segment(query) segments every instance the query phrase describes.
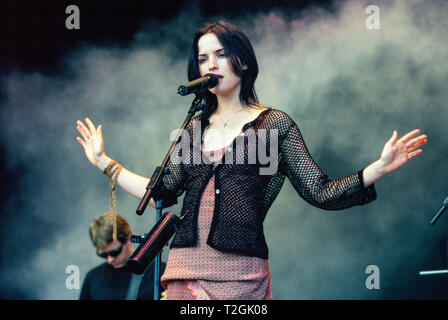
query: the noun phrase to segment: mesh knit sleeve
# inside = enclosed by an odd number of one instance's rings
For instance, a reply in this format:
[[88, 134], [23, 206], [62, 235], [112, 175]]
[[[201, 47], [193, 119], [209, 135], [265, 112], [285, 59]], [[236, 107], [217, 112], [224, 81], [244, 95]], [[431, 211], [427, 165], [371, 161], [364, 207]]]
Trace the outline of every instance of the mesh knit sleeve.
[[312, 205], [327, 210], [341, 210], [358, 205], [363, 205], [376, 199], [376, 192], [373, 184], [368, 188], [364, 187], [362, 175], [362, 170], [349, 176], [339, 179], [330, 180], [321, 170], [311, 157], [306, 146], [298, 126], [290, 119], [290, 124], [280, 144], [280, 151], [282, 154], [282, 162], [280, 167], [283, 172], [289, 179], [295, 189], [303, 199]]
[[184, 130], [180, 140], [175, 146], [169, 161], [166, 167], [168, 169], [168, 173], [164, 177], [162, 186], [161, 190], [164, 203], [164, 207], [168, 207], [177, 204], [177, 198], [183, 194], [185, 190], [186, 175], [184, 165], [182, 162], [183, 157], [183, 153], [188, 148], [188, 144], [186, 145], [182, 143], [182, 139], [184, 135], [188, 136], [190, 131], [192, 130], [192, 122], [190, 122], [185, 130]]
[[183, 165], [180, 163], [176, 163], [170, 160], [167, 166], [169, 173], [164, 176], [162, 187], [162, 197], [164, 201], [164, 207], [168, 207], [177, 204], [177, 198], [182, 195], [185, 190], [185, 175]]

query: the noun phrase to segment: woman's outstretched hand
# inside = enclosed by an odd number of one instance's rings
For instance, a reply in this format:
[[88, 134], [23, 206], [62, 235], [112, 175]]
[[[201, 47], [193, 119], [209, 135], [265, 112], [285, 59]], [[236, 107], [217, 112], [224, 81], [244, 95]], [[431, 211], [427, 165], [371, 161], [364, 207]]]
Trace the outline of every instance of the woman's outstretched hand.
[[384, 146], [381, 156], [379, 160], [382, 166], [385, 173], [389, 173], [397, 169], [403, 165], [409, 160], [414, 157], [422, 153], [422, 149], [418, 149], [422, 146], [427, 143], [427, 135], [422, 135], [415, 137], [420, 131], [420, 129], [416, 129], [402, 136], [399, 140], [397, 131], [394, 131], [391, 138]]
[[385, 175], [394, 171], [402, 166], [410, 159], [422, 153], [422, 149], [417, 149], [427, 143], [427, 135], [422, 135], [415, 137], [420, 131], [418, 128], [404, 135], [402, 138], [398, 139], [398, 135], [397, 131], [394, 131], [392, 137], [384, 146], [380, 159], [374, 162], [364, 169], [363, 172], [364, 187], [367, 188]]
[[[96, 128], [89, 118], [85, 118], [85, 124], [81, 121], [77, 120], [77, 129], [83, 138], [77, 136], [77, 141], [83, 146], [86, 156], [93, 165], [102, 171], [106, 168], [112, 159], [107, 156], [104, 151], [104, 144], [102, 132], [102, 126], [100, 125]], [[146, 188], [150, 180], [151, 179], [138, 175], [123, 168], [122, 168], [116, 181], [119, 186], [126, 192], [140, 200], [142, 199], [146, 192]], [[157, 206], [152, 198], [148, 204], [154, 208]]]
[[96, 167], [102, 170], [104, 165], [106, 156], [104, 152], [104, 143], [102, 133], [102, 127], [100, 124], [97, 129], [90, 119], [86, 117], [85, 121], [87, 126], [81, 121], [77, 120], [77, 129], [83, 138], [77, 137], [77, 141], [83, 146], [86, 156], [91, 163]]

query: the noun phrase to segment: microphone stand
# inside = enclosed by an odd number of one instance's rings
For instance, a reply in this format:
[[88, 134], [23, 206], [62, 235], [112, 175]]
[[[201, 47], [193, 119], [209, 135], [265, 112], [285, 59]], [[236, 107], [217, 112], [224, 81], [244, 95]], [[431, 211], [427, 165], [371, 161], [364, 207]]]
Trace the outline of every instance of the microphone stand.
[[430, 223], [432, 226], [442, 214], [448, 207], [448, 196], [444, 201], [441, 207], [434, 217], [433, 218]]
[[[167, 207], [177, 203], [164, 203], [163, 194], [167, 191], [162, 190], [163, 177], [170, 172], [166, 167], [170, 159], [175, 146], [179, 140], [182, 132], [190, 121], [195, 113], [204, 109], [205, 102], [201, 94], [198, 93], [193, 101], [186, 118], [173, 143], [170, 148], [161, 165], [156, 168], [146, 188], [146, 192], [141, 201], [136, 211], [137, 215], [142, 215], [152, 197], [156, 203], [156, 223], [162, 217], [162, 210], [165, 206]], [[160, 267], [162, 250], [156, 257], [154, 268], [154, 300], [160, 300]]]
[[448, 272], [448, 270], [432, 270], [430, 271], [421, 271], [420, 270], [419, 275], [425, 275], [442, 274], [447, 274]]
[[[448, 269], [444, 269], [442, 270], [437, 270], [421, 271], [420, 270], [419, 275], [424, 276], [422, 275], [427, 275], [444, 274], [448, 274]], [[447, 236], [446, 243], [447, 246], [446, 250], [447, 256], [447, 265], [448, 263], [448, 234]]]

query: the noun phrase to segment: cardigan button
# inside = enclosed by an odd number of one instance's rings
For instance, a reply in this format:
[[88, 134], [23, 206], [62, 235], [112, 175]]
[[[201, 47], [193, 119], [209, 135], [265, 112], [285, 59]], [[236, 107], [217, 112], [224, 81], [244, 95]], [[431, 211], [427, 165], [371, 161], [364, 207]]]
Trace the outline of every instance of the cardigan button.
[[220, 192], [219, 188], [218, 190], [217, 188], [215, 191], [216, 194], [219, 194]]
[[231, 152], [232, 151], [232, 147], [228, 147], [227, 150], [227, 152]]

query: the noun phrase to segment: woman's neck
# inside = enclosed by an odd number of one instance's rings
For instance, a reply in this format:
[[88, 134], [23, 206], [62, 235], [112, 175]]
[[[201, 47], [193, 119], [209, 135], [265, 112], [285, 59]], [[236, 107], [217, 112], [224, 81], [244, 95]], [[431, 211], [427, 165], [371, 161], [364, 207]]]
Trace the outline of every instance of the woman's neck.
[[217, 100], [218, 104], [217, 108], [215, 112], [216, 113], [223, 117], [231, 115], [239, 111], [243, 108], [244, 108], [239, 98], [239, 94], [232, 94], [234, 95], [226, 96], [217, 96]]

